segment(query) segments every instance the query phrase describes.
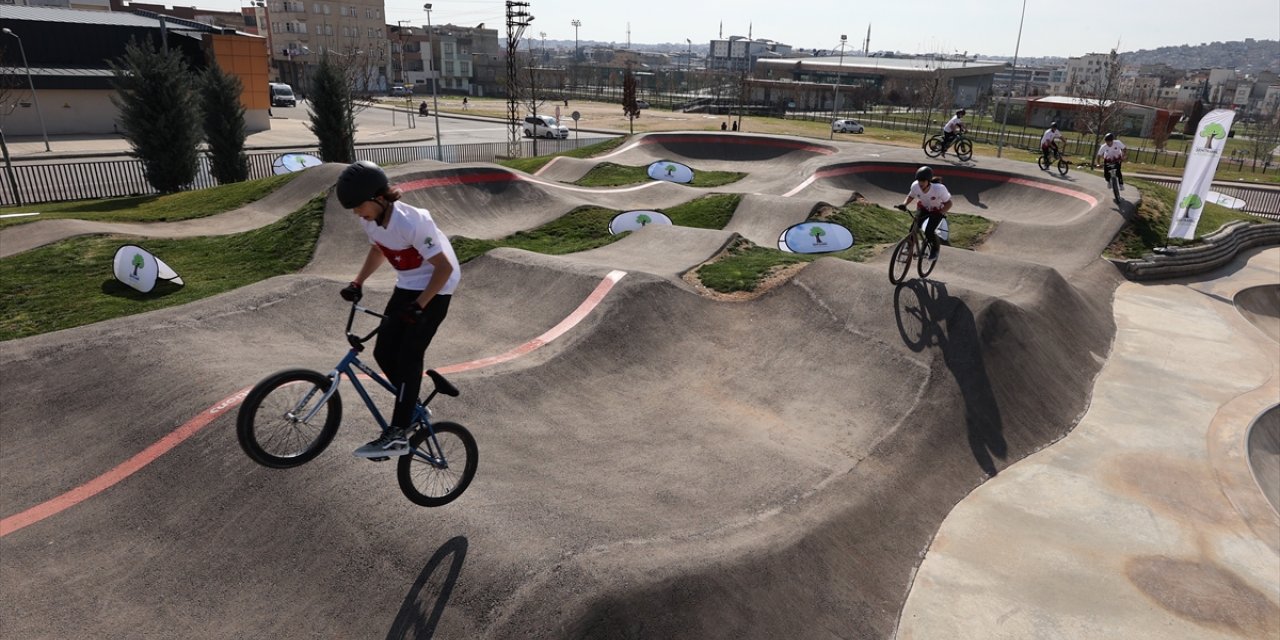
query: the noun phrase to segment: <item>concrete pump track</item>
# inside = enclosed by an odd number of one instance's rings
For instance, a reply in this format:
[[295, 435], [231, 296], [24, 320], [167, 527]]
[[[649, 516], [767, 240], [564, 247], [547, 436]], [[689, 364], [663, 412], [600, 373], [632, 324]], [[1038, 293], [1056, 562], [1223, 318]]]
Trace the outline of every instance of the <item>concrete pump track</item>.
[[[494, 239], [545, 223], [587, 203], [620, 210], [668, 208], [714, 191], [745, 194], [725, 231], [650, 226], [604, 248], [558, 257], [500, 248], [467, 264], [448, 318], [427, 355], [463, 392], [432, 404], [438, 417], [468, 425], [480, 443], [479, 475], [461, 499], [437, 510], [414, 507], [397, 490], [393, 463], [370, 463], [349, 454], [375, 430], [348, 386], [344, 428], [320, 458], [293, 470], [269, 470], [250, 461], [235, 442], [234, 417], [243, 392], [268, 373], [296, 365], [328, 372], [343, 352], [344, 304], [336, 294], [359, 266], [367, 242], [351, 215], [330, 198], [314, 260], [304, 270], [191, 304], [0, 344], [5, 367], [0, 424], [0, 554], [5, 637], [540, 638], [892, 638], [922, 557], [953, 506], [992, 475], [1063, 438], [1080, 421], [1117, 333], [1111, 303], [1121, 277], [1100, 255], [1134, 207], [1113, 205], [1099, 177], [1058, 178], [1007, 160], [932, 164], [956, 197], [955, 212], [981, 214], [998, 224], [977, 251], [946, 249], [932, 278], [895, 287], [886, 281], [887, 251], [866, 264], [821, 258], [755, 300], [723, 303], [701, 295], [681, 277], [741, 236], [765, 247], [821, 204], [840, 206], [857, 194], [885, 206], [900, 201], [922, 156], [918, 150], [753, 135], [677, 134], [642, 135], [603, 158], [556, 160], [533, 176], [491, 165], [409, 164], [388, 170], [411, 204], [428, 208], [449, 235]], [[311, 168], [278, 194], [238, 211], [183, 224], [122, 225], [54, 221], [9, 228], [0, 237], [8, 255], [76, 234], [112, 232], [147, 237], [236, 232], [278, 219], [330, 185], [341, 166]], [[739, 182], [709, 191], [661, 181], [610, 190], [569, 185], [601, 161], [642, 166], [660, 160], [748, 174]], [[367, 285], [366, 300], [378, 307], [392, 288], [390, 268]]]

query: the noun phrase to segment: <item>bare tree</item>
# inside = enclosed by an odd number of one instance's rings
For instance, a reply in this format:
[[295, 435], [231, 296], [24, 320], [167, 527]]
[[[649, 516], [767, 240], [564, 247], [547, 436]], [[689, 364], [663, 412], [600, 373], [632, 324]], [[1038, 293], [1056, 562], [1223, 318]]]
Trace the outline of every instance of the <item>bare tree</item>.
[[636, 83], [634, 73], [632, 72], [630, 60], [628, 63], [625, 73], [623, 87], [623, 96], [622, 100], [624, 113], [629, 119], [630, 133], [634, 135], [634, 119], [639, 116], [640, 111], [637, 105], [636, 92]]
[[926, 142], [932, 133], [933, 129], [933, 116], [935, 109], [943, 112], [943, 121], [948, 120], [945, 116], [946, 109], [955, 103], [949, 83], [942, 74], [941, 69], [934, 69], [922, 85], [917, 103], [924, 107], [926, 111], [926, 123], [922, 137], [922, 145]]
[[[1076, 94], [1082, 97], [1086, 107], [1083, 123], [1085, 133], [1092, 135], [1093, 139], [1091, 151], [1098, 148], [1105, 133], [1112, 131], [1118, 124], [1125, 105], [1121, 101], [1121, 75], [1122, 69], [1117, 51], [1113, 48], [1109, 53], [1101, 73], [1089, 76], [1075, 87]], [[1090, 153], [1091, 164], [1097, 159]]]
[[1250, 133], [1247, 149], [1252, 158], [1255, 169], [1261, 161], [1265, 168], [1271, 166], [1277, 149], [1280, 144], [1280, 113], [1269, 117], [1258, 123]]

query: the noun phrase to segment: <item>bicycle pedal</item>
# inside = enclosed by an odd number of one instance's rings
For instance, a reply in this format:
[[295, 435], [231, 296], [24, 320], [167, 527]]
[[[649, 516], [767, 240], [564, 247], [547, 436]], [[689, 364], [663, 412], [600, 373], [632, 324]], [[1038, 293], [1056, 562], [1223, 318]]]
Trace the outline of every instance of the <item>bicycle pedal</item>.
[[367, 458], [367, 460], [374, 462], [380, 462], [389, 460], [391, 458], [388, 456], [377, 457]]

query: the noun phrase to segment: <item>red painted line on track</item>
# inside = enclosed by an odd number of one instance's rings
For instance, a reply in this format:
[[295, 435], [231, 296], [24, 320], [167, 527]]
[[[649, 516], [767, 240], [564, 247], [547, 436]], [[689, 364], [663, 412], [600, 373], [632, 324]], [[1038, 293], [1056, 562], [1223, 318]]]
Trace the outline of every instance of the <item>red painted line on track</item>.
[[778, 147], [810, 152], [823, 155], [829, 155], [835, 153], [834, 149], [796, 141], [727, 135], [701, 134], [692, 135], [686, 134], [650, 134], [638, 142], [639, 145], [692, 143], [705, 144], [731, 144], [753, 146]]
[[[237, 407], [249, 393], [250, 388], [245, 388], [226, 398], [193, 418], [123, 463], [82, 485], [52, 499], [0, 520], [0, 538], [66, 510], [102, 492], [129, 477], [194, 435], [231, 409]], [[622, 270], [609, 273], [577, 308], [546, 333], [502, 354], [438, 368], [439, 373], [455, 373], [473, 370], [509, 361], [532, 352], [565, 334], [594, 310], [622, 277], [626, 275]]]
[[496, 170], [494, 171], [486, 171], [415, 180], [394, 185], [402, 191], [406, 192], [429, 188], [480, 183], [508, 182], [520, 180], [515, 174]]

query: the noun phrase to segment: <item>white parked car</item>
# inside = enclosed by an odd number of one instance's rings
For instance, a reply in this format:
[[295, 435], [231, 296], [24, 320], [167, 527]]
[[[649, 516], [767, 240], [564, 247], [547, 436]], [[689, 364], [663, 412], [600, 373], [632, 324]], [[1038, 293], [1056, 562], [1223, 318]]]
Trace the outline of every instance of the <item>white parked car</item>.
[[846, 119], [832, 121], [832, 131], [842, 133], [855, 133], [860, 134], [864, 132], [864, 126], [855, 120]]
[[554, 117], [542, 115], [534, 116], [526, 116], [523, 125], [523, 133], [525, 137], [532, 137], [555, 138], [566, 139], [569, 135], [569, 129], [565, 126], [560, 124]]

